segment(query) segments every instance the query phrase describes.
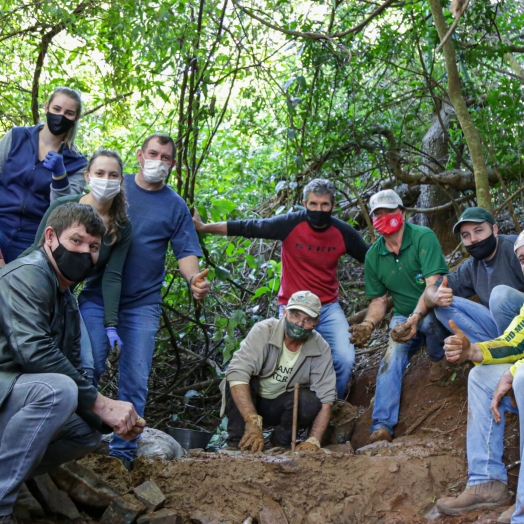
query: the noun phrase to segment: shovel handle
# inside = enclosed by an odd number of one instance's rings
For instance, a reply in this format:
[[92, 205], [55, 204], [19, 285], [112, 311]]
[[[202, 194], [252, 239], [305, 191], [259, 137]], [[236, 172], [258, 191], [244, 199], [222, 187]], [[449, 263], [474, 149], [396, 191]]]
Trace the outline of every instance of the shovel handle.
[[300, 386], [297, 382], [294, 385], [294, 395], [293, 410], [292, 433], [292, 439], [291, 448], [294, 453], [295, 450], [297, 436], [298, 414], [299, 389]]

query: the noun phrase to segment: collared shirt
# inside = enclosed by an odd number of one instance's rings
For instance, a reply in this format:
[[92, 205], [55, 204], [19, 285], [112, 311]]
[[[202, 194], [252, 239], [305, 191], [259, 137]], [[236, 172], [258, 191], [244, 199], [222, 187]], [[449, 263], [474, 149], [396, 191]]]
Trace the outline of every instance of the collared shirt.
[[416, 307], [418, 301], [426, 286], [425, 281], [428, 277], [438, 274], [445, 274], [449, 273], [439, 242], [433, 231], [426, 227], [405, 223], [401, 247], [398, 254], [389, 251], [386, 246], [384, 236], [379, 238], [366, 254], [365, 269], [366, 298], [379, 298], [389, 292], [394, 302], [394, 314], [409, 316]]

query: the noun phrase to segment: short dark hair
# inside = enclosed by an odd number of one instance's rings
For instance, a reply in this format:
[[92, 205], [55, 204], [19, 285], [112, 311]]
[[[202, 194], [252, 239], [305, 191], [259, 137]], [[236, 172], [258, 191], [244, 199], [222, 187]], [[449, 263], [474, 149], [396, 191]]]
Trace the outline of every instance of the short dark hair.
[[[103, 237], [106, 231], [106, 227], [99, 213], [91, 206], [73, 202], [69, 202], [59, 206], [52, 211], [47, 220], [46, 227], [51, 227], [59, 238], [64, 231], [75, 224], [83, 225], [89, 235]], [[44, 235], [40, 241], [41, 246], [44, 242]]]
[[163, 133], [154, 133], [146, 138], [141, 148], [144, 153], [148, 144], [151, 139], [157, 139], [162, 145], [171, 144], [173, 153], [173, 159], [175, 158], [176, 152], [176, 146], [174, 141], [171, 136]]
[[303, 191], [303, 200], [307, 202], [307, 198], [310, 192], [313, 192], [317, 196], [330, 195], [331, 203], [333, 204], [335, 200], [335, 186], [330, 180], [317, 178], [310, 181], [305, 187]]

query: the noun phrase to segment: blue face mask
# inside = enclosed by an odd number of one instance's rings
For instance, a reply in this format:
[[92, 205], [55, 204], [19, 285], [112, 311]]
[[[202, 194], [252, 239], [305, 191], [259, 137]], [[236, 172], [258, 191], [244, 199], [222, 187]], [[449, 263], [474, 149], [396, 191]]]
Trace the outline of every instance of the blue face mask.
[[301, 341], [306, 340], [313, 330], [313, 328], [308, 329], [301, 326], [293, 323], [286, 318], [285, 321], [285, 331], [291, 340], [296, 341]]

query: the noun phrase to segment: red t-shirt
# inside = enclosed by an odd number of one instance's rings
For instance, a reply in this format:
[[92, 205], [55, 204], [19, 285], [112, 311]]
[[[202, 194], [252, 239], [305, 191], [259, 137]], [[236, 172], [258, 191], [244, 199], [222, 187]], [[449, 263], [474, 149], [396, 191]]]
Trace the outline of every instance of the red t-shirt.
[[285, 305], [293, 293], [303, 290], [311, 291], [318, 296], [324, 306], [338, 300], [338, 288], [337, 271], [339, 258], [347, 253], [360, 262], [364, 261], [365, 255], [369, 247], [356, 230], [346, 223], [332, 216], [330, 226], [323, 230], [313, 229], [307, 222], [306, 210], [262, 220], [228, 221], [228, 235], [252, 238], [277, 239], [282, 241], [282, 265], [281, 286], [279, 292], [279, 304]]

